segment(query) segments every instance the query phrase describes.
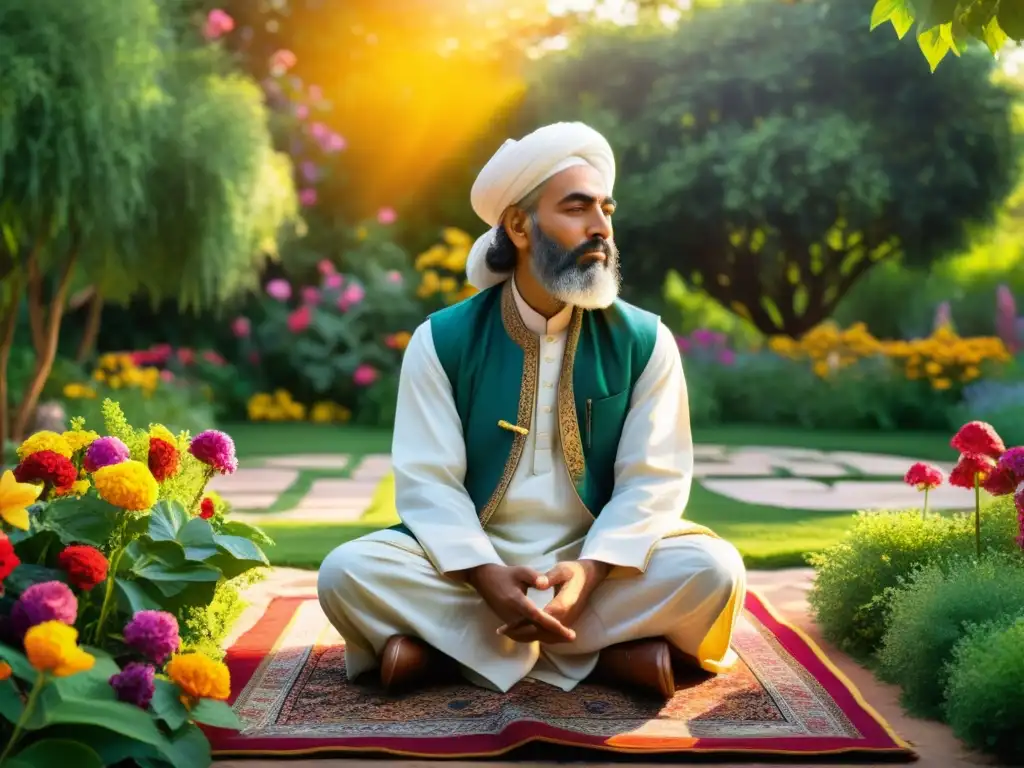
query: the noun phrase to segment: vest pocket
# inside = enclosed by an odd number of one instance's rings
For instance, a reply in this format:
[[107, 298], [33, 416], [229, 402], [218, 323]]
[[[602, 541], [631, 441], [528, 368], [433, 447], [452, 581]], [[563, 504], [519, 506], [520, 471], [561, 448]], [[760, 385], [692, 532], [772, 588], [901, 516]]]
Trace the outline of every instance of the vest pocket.
[[607, 397], [586, 400], [584, 417], [585, 427], [584, 443], [588, 450], [608, 444], [613, 444], [617, 446], [628, 409], [629, 399], [629, 389]]

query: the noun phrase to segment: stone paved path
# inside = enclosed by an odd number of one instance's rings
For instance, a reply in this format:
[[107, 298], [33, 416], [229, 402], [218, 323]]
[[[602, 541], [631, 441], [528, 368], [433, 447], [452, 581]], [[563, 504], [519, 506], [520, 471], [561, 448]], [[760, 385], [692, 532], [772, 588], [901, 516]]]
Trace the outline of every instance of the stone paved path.
[[[891, 455], [764, 446], [729, 447], [718, 445], [695, 445], [695, 480], [712, 492], [747, 504], [814, 511], [844, 511], [915, 507], [921, 504], [921, 493], [901, 482], [905, 471], [918, 459]], [[236, 507], [235, 518], [253, 523], [279, 521], [336, 523], [357, 522], [369, 506], [376, 490], [391, 470], [391, 460], [388, 454], [371, 454], [355, 458], [342, 453], [280, 456], [247, 461], [234, 475], [214, 478], [210, 486]], [[930, 494], [932, 509], [972, 509], [973, 492], [945, 485]], [[307, 486], [305, 494], [292, 499], [291, 488]], [[310, 483], [299, 480], [302, 473], [316, 473]], [[284, 493], [289, 493], [288, 503], [277, 503]], [[937, 463], [947, 474], [953, 465]]]
[[[750, 571], [748, 577], [750, 587], [766, 598], [787, 621], [807, 633], [860, 692], [865, 700], [906, 740], [918, 751], [920, 758], [914, 765], [923, 768], [964, 768], [994, 764], [966, 750], [945, 726], [935, 722], [910, 718], [904, 714], [899, 704], [899, 692], [896, 687], [880, 683], [867, 671], [822, 640], [808, 613], [806, 596], [814, 575], [810, 569], [798, 568], [773, 571]], [[538, 768], [558, 765], [557, 763], [498, 760], [446, 762], [389, 758], [382, 760], [354, 758], [306, 758], [283, 760], [250, 758], [215, 760], [216, 768], [377, 768], [384, 765], [400, 768], [434, 768], [442, 764], [449, 768]], [[229, 645], [256, 622], [274, 596], [315, 595], [316, 575], [314, 571], [274, 568], [267, 580], [251, 587], [244, 596], [250, 604], [225, 643]], [[620, 768], [624, 765], [654, 768], [656, 764], [599, 762], [595, 760], [575, 763], [586, 768]], [[770, 763], [756, 762], [714, 763], [719, 768], [750, 768], [769, 765], [784, 766], [785, 761]], [[789, 764], [809, 767], [841, 764], [841, 759], [830, 763], [802, 762]], [[858, 762], [859, 768], [883, 768], [886, 764]]]

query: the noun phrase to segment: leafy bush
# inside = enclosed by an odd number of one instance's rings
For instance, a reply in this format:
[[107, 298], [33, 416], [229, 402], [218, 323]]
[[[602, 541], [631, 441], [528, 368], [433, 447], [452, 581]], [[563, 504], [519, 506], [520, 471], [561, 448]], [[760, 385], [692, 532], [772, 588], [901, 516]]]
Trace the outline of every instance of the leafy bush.
[[989, 554], [980, 561], [972, 557], [928, 565], [914, 572], [897, 588], [890, 591], [885, 632], [878, 650], [879, 674], [885, 681], [901, 685], [903, 704], [914, 714], [935, 718], [942, 716], [948, 669], [954, 647], [964, 635], [968, 625], [1024, 615], [1024, 559], [1018, 554]]
[[[260, 575], [268, 562], [260, 546], [269, 540], [256, 528], [231, 519], [221, 499], [204, 491], [213, 474], [233, 472], [237, 465], [232, 442], [224, 433], [174, 434], [158, 423], [143, 431], [130, 426], [119, 406], [108, 398], [103, 405], [106, 436], [100, 437], [77, 418], [68, 433], [39, 432], [19, 446], [19, 467], [4, 474], [0, 486], [0, 514], [9, 530], [0, 537], [0, 574], [4, 579], [0, 620], [0, 671], [13, 679], [0, 687], [0, 730], [6, 738], [8, 752], [30, 764], [37, 744], [57, 736], [77, 742], [60, 753], [110, 764], [131, 758], [146, 765], [198, 766], [210, 764], [209, 744], [196, 723], [228, 728], [241, 727], [225, 699], [231, 694], [227, 668], [207, 654], [240, 610], [237, 587]], [[33, 733], [28, 747], [19, 739], [26, 726]]]
[[[898, 586], [901, 578], [909, 576], [915, 568], [955, 555], [970, 555], [974, 550], [973, 519], [964, 515], [922, 517], [920, 509], [889, 513], [860, 513], [844, 540], [823, 552], [815, 554], [809, 559], [817, 574], [809, 596], [810, 606], [824, 637], [844, 651], [864, 660], [878, 647], [885, 630], [886, 593], [889, 588]], [[1012, 500], [1002, 497], [987, 505], [982, 514], [982, 545], [987, 549], [1012, 553], [1016, 547], [1017, 515]]]
[[1024, 615], [1013, 620], [995, 621], [971, 628], [953, 650], [953, 659], [948, 668], [945, 715], [956, 736], [972, 747], [995, 755], [1008, 765], [1024, 765], [1024, 731], [1021, 727], [1021, 693], [1024, 689]]
[[951, 409], [949, 416], [950, 424], [964, 423], [969, 417], [981, 419], [991, 424], [1001, 434], [1008, 444], [1024, 445], [1024, 379], [1017, 381], [1003, 381], [995, 380], [978, 382], [964, 390], [964, 401]]

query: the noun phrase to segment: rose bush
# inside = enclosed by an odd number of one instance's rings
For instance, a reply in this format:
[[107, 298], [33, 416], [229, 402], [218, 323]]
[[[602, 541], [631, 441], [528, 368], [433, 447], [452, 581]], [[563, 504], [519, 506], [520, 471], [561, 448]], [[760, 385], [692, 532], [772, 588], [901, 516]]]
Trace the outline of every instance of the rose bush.
[[225, 701], [231, 693], [228, 669], [209, 651], [211, 630], [196, 622], [220, 601], [232, 603], [238, 582], [254, 579], [269, 562], [260, 547], [271, 542], [257, 528], [231, 520], [224, 502], [205, 488], [215, 474], [230, 474], [238, 466], [231, 437], [218, 431], [174, 434], [158, 423], [144, 430], [130, 427], [117, 402], [103, 402], [105, 436], [90, 430], [77, 418], [66, 433], [38, 432], [18, 447], [19, 465], [0, 476], [0, 575], [3, 592], [0, 608], [0, 726], [5, 745], [0, 763], [22, 766], [70, 762], [101, 766], [129, 759], [145, 764], [191, 767], [211, 764], [209, 745], [200, 725], [237, 729], [241, 725]]

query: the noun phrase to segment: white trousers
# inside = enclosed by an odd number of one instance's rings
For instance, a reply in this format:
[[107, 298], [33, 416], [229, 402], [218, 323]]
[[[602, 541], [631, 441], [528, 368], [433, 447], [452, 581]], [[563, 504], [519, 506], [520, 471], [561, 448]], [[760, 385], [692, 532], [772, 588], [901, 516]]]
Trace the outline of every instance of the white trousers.
[[[613, 567], [608, 579], [598, 586], [574, 627], [577, 637], [573, 642], [547, 645], [516, 642], [495, 633], [502, 623], [472, 587], [439, 574], [414, 538], [396, 531], [381, 530], [339, 546], [325, 558], [318, 575], [318, 597], [325, 614], [346, 641], [346, 663], [349, 680], [376, 666], [387, 640], [395, 634], [415, 636], [457, 661], [469, 681], [504, 693], [525, 676], [570, 690], [593, 671], [601, 648], [640, 638], [663, 637], [710, 672], [726, 671], [736, 660], [729, 646], [733, 626], [742, 609], [747, 579], [740, 554], [727, 541], [703, 534], [684, 535], [659, 541], [645, 572]], [[528, 590], [529, 599], [541, 607], [552, 599], [553, 591]]]

